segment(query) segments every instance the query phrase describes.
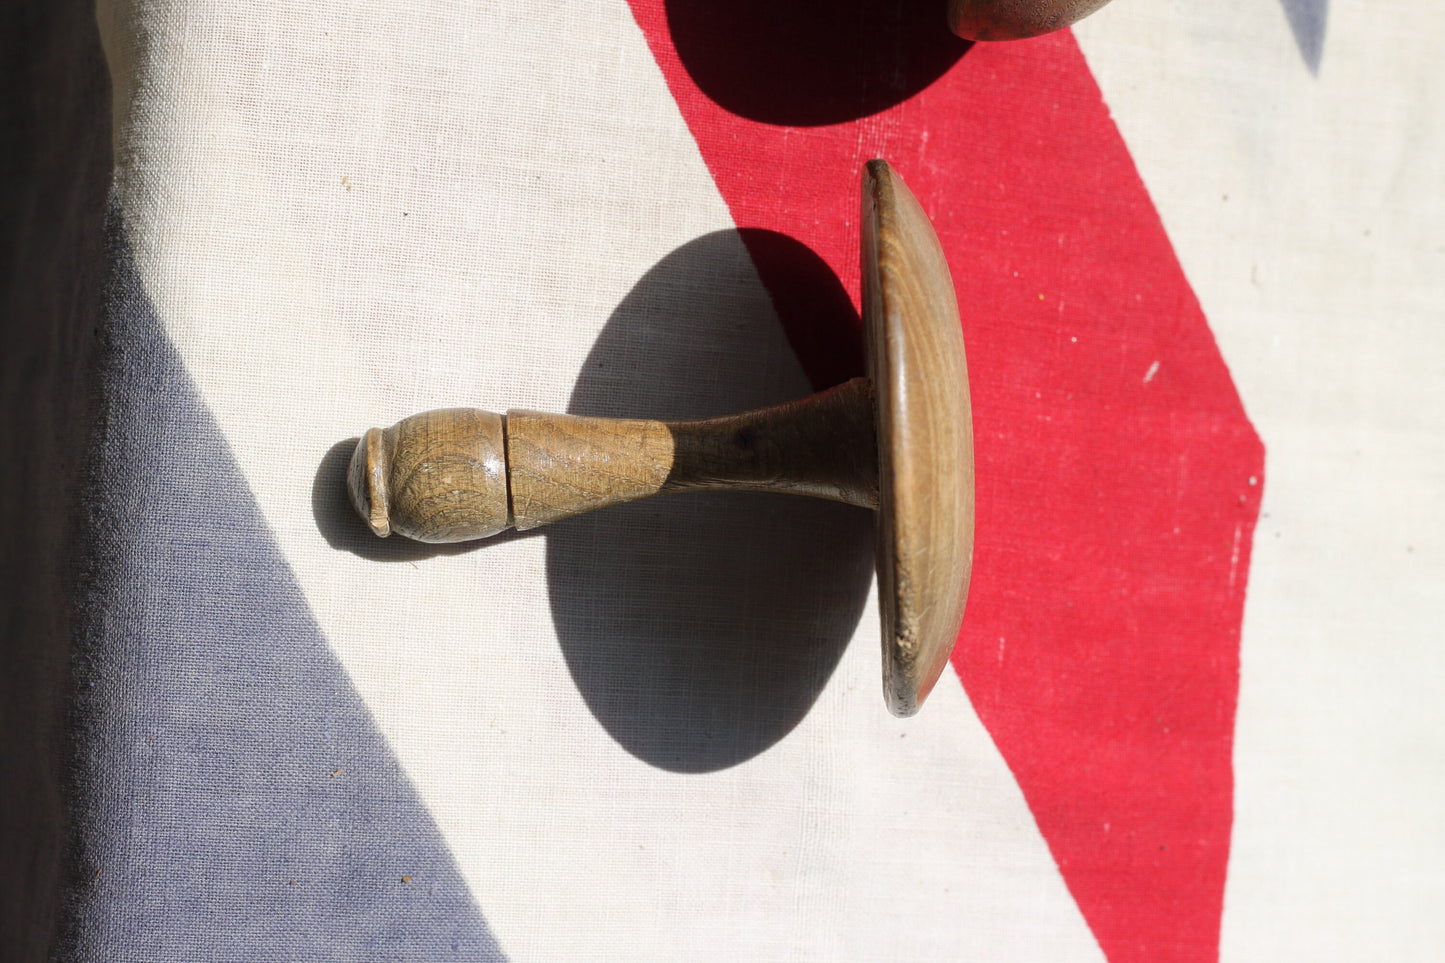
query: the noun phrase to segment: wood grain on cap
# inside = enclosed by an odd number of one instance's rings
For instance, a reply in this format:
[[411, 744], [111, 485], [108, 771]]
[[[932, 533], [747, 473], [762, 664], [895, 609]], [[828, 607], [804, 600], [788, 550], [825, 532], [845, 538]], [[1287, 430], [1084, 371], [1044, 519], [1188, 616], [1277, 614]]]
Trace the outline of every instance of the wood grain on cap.
[[961, 625], [971, 571], [974, 518], [972, 421], [963, 340], [955, 294], [944, 254], [929, 221], [916, 199], [885, 162], [874, 160], [865, 168], [863, 198], [863, 303], [870, 372], [877, 393], [880, 500], [877, 561], [883, 632], [885, 698], [894, 714], [911, 715], [931, 691], [950, 657]]

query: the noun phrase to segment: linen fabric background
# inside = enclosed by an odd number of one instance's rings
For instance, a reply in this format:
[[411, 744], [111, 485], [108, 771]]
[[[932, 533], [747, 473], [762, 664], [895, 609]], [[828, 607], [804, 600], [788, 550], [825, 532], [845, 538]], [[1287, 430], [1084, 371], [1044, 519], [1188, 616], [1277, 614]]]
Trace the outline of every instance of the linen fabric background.
[[[942, 4], [646, 1], [103, 2], [11, 3], [5, 31], [3, 474], [5, 651], [0, 938], [14, 960], [341, 959], [1147, 960], [1436, 959], [1445, 940], [1445, 833], [1438, 818], [1444, 754], [1445, 243], [1445, 120], [1433, 94], [1445, 77], [1432, 43], [1445, 14], [1425, 4], [1266, 0], [1231, 7], [1119, 0], [1070, 31], [1016, 44], [968, 45], [946, 33]], [[978, 455], [978, 539], [968, 616], [950, 667], [918, 717], [891, 719], [880, 696], [871, 515], [845, 506], [757, 495], [662, 498], [459, 549], [374, 540], [345, 505], [341, 475], [357, 435], [426, 408], [463, 405], [665, 417], [707, 416], [789, 399], [859, 372], [857, 208], [861, 164], [886, 156], [935, 220], [955, 278], [969, 355]]]

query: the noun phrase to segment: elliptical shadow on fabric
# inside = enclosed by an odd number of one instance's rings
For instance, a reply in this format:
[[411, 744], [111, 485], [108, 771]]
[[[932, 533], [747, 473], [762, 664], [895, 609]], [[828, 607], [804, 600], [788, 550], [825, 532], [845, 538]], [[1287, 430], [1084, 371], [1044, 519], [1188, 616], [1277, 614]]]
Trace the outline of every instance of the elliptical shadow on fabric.
[[944, 3], [903, 0], [821, 0], [791, 3], [768, 0], [666, 0], [667, 22], [676, 51], [692, 79], [709, 98], [731, 112], [754, 121], [787, 126], [817, 126], [853, 120], [879, 112], [904, 101], [933, 83], [970, 49], [971, 43], [952, 34], [947, 26]]
[[[660, 497], [580, 516], [545, 529], [551, 605], [559, 641], [575, 682], [599, 722], [625, 749], [654, 766], [673, 771], [710, 772], [748, 760], [782, 739], [804, 717], [829, 679], [857, 625], [872, 582], [872, 513], [846, 505], [789, 495], [729, 493]], [[761, 289], [746, 280], [751, 264], [738, 231], [712, 233], [678, 248], [649, 271], [615, 310], [584, 365], [567, 410], [584, 415], [684, 418], [730, 413], [803, 396], [811, 390]], [[741, 338], [761, 342], [758, 360], [749, 363], [750, 350], [725, 350]], [[817, 260], [802, 244], [779, 235], [774, 244], [793, 244]], [[819, 300], [836, 302], [838, 291], [818, 290]], [[829, 271], [825, 283], [842, 287]], [[806, 283], [821, 283], [815, 271]]]

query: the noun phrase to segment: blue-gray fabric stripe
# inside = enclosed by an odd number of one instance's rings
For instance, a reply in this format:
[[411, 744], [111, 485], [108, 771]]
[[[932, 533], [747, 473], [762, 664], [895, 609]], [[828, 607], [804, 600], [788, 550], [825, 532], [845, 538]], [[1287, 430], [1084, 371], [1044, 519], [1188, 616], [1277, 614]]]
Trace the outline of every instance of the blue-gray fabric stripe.
[[321, 633], [225, 442], [147, 300], [112, 213], [112, 279], [108, 294], [99, 424], [93, 454], [82, 628], [76, 643], [75, 878], [69, 900], [64, 956], [79, 960], [498, 960], [503, 958], [438, 831]]

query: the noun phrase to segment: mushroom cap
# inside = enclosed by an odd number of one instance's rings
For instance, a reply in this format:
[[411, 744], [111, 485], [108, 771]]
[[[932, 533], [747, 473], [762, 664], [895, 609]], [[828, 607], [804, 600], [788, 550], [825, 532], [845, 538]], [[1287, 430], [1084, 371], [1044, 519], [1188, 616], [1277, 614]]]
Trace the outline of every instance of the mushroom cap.
[[957, 302], [946, 259], [926, 214], [908, 188], [883, 160], [868, 162], [863, 177], [862, 222], [862, 273], [865, 349], [876, 394], [879, 467], [879, 513], [876, 552], [882, 632], [884, 695], [891, 712], [902, 717], [916, 712], [942, 673], [958, 638], [968, 591], [974, 533], [973, 439], [967, 370]]

